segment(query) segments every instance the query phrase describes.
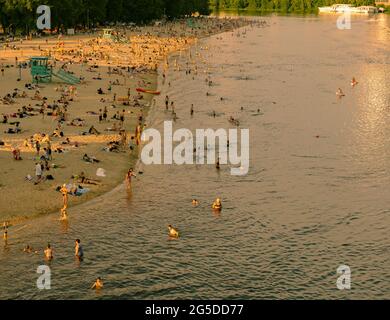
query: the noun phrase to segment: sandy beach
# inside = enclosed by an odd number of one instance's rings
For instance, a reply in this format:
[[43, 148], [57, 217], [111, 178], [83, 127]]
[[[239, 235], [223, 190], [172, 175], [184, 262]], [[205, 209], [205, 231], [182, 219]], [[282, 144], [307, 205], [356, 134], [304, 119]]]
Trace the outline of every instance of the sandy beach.
[[[63, 183], [76, 190], [77, 196], [69, 195], [69, 206], [84, 202], [112, 189], [124, 180], [126, 171], [135, 165], [138, 158], [138, 148], [136, 144], [135, 128], [148, 126], [145, 121], [150, 105], [154, 103], [152, 94], [139, 94], [135, 88], [157, 90], [157, 67], [170, 53], [186, 50], [200, 38], [213, 34], [227, 31], [247, 25], [247, 21], [239, 19], [208, 19], [196, 19], [195, 28], [182, 21], [162, 25], [120, 30], [123, 41], [117, 42], [99, 39], [100, 33], [17, 41], [2, 45], [0, 52], [0, 99], [0, 163], [2, 170], [0, 177], [0, 220], [7, 220], [14, 224], [27, 218], [59, 211], [62, 206], [62, 198], [59, 189]], [[62, 70], [81, 80], [80, 84], [70, 85], [54, 79], [52, 83], [33, 84], [29, 67], [19, 68], [18, 64], [28, 63], [30, 57], [51, 56], [50, 63], [54, 70]], [[38, 162], [44, 168], [41, 181], [36, 179], [36, 166]], [[46, 157], [44, 148], [51, 149], [51, 155]], [[98, 119], [104, 114], [106, 109], [107, 119]], [[41, 149], [37, 152], [36, 141]]]

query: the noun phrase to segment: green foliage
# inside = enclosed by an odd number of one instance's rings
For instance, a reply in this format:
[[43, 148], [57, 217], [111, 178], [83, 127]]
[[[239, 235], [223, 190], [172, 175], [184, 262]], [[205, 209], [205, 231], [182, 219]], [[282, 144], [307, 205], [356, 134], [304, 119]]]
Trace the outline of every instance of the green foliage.
[[[7, 30], [18, 30], [25, 33], [36, 28], [36, 20], [38, 16], [35, 11], [39, 5], [47, 5], [51, 7], [52, 21], [52, 28], [66, 28], [80, 26], [84, 26], [88, 27], [99, 24], [103, 24], [107, 22], [126, 22], [145, 23], [149, 21], [162, 18], [165, 15], [171, 19], [198, 12], [203, 15], [207, 15], [210, 13], [209, 6], [209, 0], [0, 0], [0, 25]], [[246, 6], [248, 1], [243, 1], [242, 5]]]
[[344, 0], [340, 1], [334, 0], [211, 0], [210, 5], [221, 10], [226, 9], [247, 9], [270, 10], [276, 10], [288, 12], [301, 12], [310, 11], [318, 7], [331, 5], [337, 3], [342, 3], [351, 4], [356, 6], [369, 5], [375, 5], [375, 0]]

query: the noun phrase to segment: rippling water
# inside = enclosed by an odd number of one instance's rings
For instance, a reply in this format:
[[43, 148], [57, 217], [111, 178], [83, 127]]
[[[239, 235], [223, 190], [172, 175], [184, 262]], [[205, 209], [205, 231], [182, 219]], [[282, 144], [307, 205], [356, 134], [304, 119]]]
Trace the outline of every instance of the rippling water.
[[[175, 128], [230, 128], [227, 117], [232, 116], [241, 120], [241, 128], [250, 128], [250, 170], [248, 175], [241, 177], [230, 176], [230, 167], [224, 165], [218, 174], [213, 165], [205, 166], [140, 166], [143, 172], [133, 184], [133, 193], [129, 195], [122, 186], [103, 196], [71, 210], [69, 224], [60, 223], [56, 214], [30, 221], [13, 229], [9, 245], [0, 252], [0, 298], [47, 299], [203, 299], [340, 298], [390, 298], [389, 206], [390, 94], [390, 18], [384, 15], [358, 17], [353, 20], [351, 30], [337, 30], [335, 16], [265, 17], [271, 27], [248, 29], [245, 36], [228, 33], [203, 40], [192, 51], [193, 57], [198, 49], [208, 63], [215, 86], [206, 87], [204, 74], [199, 74], [194, 80], [183, 71], [167, 73], [172, 86], [160, 85], [163, 92], [150, 116], [149, 126], [160, 128], [163, 120], [171, 118], [162, 105], [165, 92], [174, 100], [178, 117]], [[36, 290], [37, 266], [44, 263], [42, 256], [25, 255], [20, 251], [26, 243], [42, 249], [48, 241], [54, 248], [55, 259], [51, 263], [53, 289], [44, 291]], [[336, 268], [342, 264], [350, 265], [352, 273], [352, 291], [339, 291], [336, 287]], [[73, 260], [74, 238], [81, 238], [86, 257], [80, 265]], [[180, 229], [182, 236], [178, 241], [168, 241], [166, 224], [173, 224]], [[222, 197], [225, 206], [220, 216], [211, 213], [210, 205], [216, 196]], [[88, 289], [98, 275], [105, 279], [105, 287], [100, 294]], [[175, 58], [182, 66], [188, 59], [188, 53], [171, 57], [171, 67]], [[335, 91], [340, 86], [347, 96], [341, 100], [336, 100]], [[359, 82], [358, 86], [351, 90], [349, 82], [354, 75]], [[200, 207], [193, 208], [190, 201], [194, 197], [200, 200]], [[195, 116], [191, 119], [189, 111], [192, 102], [195, 107]], [[219, 114], [215, 119], [209, 115], [213, 109]], [[198, 69], [208, 67], [198, 59]]]

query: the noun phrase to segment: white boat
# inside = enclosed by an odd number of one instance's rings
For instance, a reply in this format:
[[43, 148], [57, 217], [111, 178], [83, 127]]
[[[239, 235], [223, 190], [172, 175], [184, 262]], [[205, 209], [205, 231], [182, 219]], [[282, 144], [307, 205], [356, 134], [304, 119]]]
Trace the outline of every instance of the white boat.
[[378, 13], [378, 9], [376, 7], [372, 6], [361, 6], [359, 7], [353, 7], [352, 10], [353, 13], [362, 13], [367, 14], [374, 13]]
[[334, 5], [327, 7], [319, 7], [319, 12], [339, 12], [341, 13], [346, 12], [350, 12], [352, 8], [353, 7], [349, 4], [334, 4]]
[[319, 12], [336, 13], [343, 13], [347, 12], [352, 13], [365, 13], [363, 14], [377, 13], [378, 11], [377, 7], [371, 6], [367, 6], [353, 7], [352, 5], [348, 4], [334, 4], [334, 5], [327, 7], [319, 7]]

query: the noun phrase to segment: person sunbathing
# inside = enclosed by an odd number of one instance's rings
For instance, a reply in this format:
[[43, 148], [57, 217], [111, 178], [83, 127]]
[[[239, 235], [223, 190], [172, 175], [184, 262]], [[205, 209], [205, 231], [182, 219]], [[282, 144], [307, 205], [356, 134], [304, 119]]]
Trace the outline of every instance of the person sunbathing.
[[83, 159], [85, 162], [94, 163], [98, 163], [101, 161], [99, 160], [92, 156], [93, 157], [91, 157], [86, 154], [84, 154]]
[[32, 99], [33, 100], [41, 100], [44, 98], [40, 95], [39, 91], [36, 91]]
[[64, 136], [64, 133], [58, 128], [56, 128], [53, 133], [52, 136], [55, 137], [59, 137], [59, 138]]
[[73, 175], [71, 178], [75, 180], [76, 180], [77, 183], [93, 185], [101, 185], [100, 180], [97, 180], [89, 178], [86, 177], [84, 172], [82, 172], [78, 175]]
[[92, 134], [96, 135], [100, 135], [100, 132], [92, 125], [88, 131], [89, 132], [83, 132], [82, 135], [86, 135], [88, 134], [92, 135]]
[[68, 125], [71, 126], [81, 127], [85, 125], [85, 120], [84, 120], [80, 118], [75, 118], [77, 119], [73, 119], [70, 123], [69, 121]]

